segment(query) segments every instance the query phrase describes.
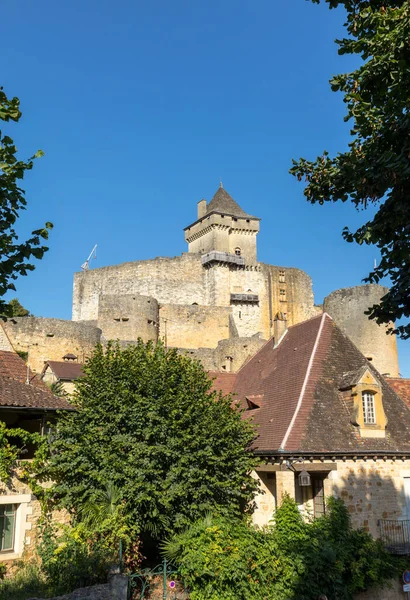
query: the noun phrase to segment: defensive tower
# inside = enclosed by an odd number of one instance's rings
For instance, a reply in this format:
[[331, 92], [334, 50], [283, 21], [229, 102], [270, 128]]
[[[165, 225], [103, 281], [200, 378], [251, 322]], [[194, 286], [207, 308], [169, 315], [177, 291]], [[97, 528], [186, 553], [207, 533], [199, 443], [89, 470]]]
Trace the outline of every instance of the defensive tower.
[[335, 322], [352, 341], [381, 374], [387, 374], [391, 377], [398, 377], [399, 371], [396, 336], [387, 334], [387, 326], [379, 325], [373, 320], [369, 320], [364, 313], [373, 305], [379, 303], [381, 298], [388, 292], [388, 288], [373, 284], [358, 286], [336, 290], [325, 298], [323, 309], [331, 316]]
[[259, 218], [246, 213], [225, 190], [221, 185], [209, 203], [204, 199], [198, 203], [198, 212], [196, 221], [184, 229], [185, 233], [185, 239], [188, 244], [188, 253], [199, 253], [204, 256], [204, 261], [208, 260], [205, 255], [208, 255], [208, 259], [235, 264], [256, 264], [257, 259], [256, 246], [256, 237], [259, 230]]

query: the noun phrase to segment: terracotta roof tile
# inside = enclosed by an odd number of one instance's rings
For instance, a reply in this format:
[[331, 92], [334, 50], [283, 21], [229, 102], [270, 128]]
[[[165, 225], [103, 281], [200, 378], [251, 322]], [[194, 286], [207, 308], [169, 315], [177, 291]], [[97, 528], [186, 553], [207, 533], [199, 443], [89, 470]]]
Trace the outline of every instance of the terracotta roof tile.
[[208, 373], [211, 379], [213, 379], [212, 386], [211, 390], [220, 391], [225, 395], [232, 393], [234, 386], [236, 377], [236, 373], [221, 372], [209, 371]]
[[82, 368], [82, 364], [74, 362], [60, 361], [48, 361], [45, 365], [43, 372], [44, 373], [49, 365], [50, 367], [56, 377], [60, 380], [73, 381], [84, 375]]
[[27, 366], [23, 360], [14, 352], [0, 351], [0, 406], [7, 407], [36, 408], [42, 410], [73, 409], [72, 405], [64, 399], [54, 396], [46, 385], [36, 376], [29, 369], [28, 376], [29, 384], [27, 384]]
[[399, 395], [401, 399], [405, 401], [410, 408], [410, 379], [402, 378], [392, 378], [388, 377], [386, 380], [390, 387]]

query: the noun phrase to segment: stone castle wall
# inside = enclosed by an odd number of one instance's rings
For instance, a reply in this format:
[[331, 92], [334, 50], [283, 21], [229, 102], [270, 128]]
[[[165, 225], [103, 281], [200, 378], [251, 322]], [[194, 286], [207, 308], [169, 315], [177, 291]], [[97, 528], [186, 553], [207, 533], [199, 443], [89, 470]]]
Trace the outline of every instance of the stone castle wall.
[[145, 342], [151, 340], [155, 342], [158, 340], [159, 322], [159, 308], [158, 303], [154, 298], [137, 294], [133, 295], [111, 295], [101, 295], [99, 299], [98, 312], [98, 327], [102, 330], [104, 340], [125, 340], [136, 341], [139, 337]]
[[364, 312], [374, 304], [379, 302], [382, 296], [388, 292], [388, 288], [373, 284], [359, 286], [337, 290], [324, 299], [324, 311], [328, 313], [342, 330], [371, 362], [381, 374], [388, 374], [392, 377], [397, 377], [399, 373], [398, 357], [396, 336], [387, 334], [387, 326], [378, 324], [373, 320], [369, 320]]
[[3, 323], [3, 327], [12, 346], [15, 351], [28, 352], [28, 362], [32, 370], [36, 372], [41, 372], [46, 361], [51, 360], [61, 361], [65, 354], [72, 353], [78, 356], [79, 362], [83, 362], [93, 351], [101, 336], [101, 329], [90, 325], [57, 319], [37, 317], [15, 317]]
[[[99, 318], [99, 302], [105, 295], [121, 297], [138, 294], [155, 298], [160, 305], [169, 305], [213, 307], [224, 307], [231, 311], [237, 334], [242, 337], [250, 337], [258, 333], [267, 340], [273, 333], [272, 323], [277, 312], [286, 312], [289, 325], [296, 324], [317, 314], [317, 310], [314, 306], [311, 278], [300, 269], [276, 267], [262, 264], [240, 268], [226, 264], [213, 264], [207, 267], [202, 266], [200, 254], [183, 254], [180, 258], [165, 258], [129, 263], [77, 273], [74, 277], [73, 321], [91, 321]], [[232, 301], [231, 294], [249, 294], [258, 294], [258, 303]], [[193, 348], [192, 342], [185, 343], [176, 330], [172, 336], [174, 346]], [[218, 340], [228, 337], [225, 333], [219, 339], [213, 338], [211, 343], [214, 348]], [[97, 323], [102, 326], [104, 337], [108, 338], [101, 320]], [[109, 317], [105, 311], [105, 324]], [[183, 331], [183, 323], [177, 329]]]
[[201, 361], [206, 371], [216, 371], [237, 372], [267, 341], [257, 336], [250, 338], [232, 338], [220, 340], [216, 348], [208, 348], [204, 347], [194, 348], [177, 348], [182, 353], [187, 354], [191, 357]]
[[230, 308], [218, 306], [181, 305], [175, 304], [162, 304], [159, 312], [160, 318], [160, 338], [165, 341], [168, 347], [197, 348], [203, 346], [209, 348], [215, 348], [218, 344], [219, 340], [224, 339], [229, 337], [229, 324]]
[[172, 258], [158, 258], [150, 260], [132, 262], [75, 273], [74, 278], [73, 303], [73, 321], [98, 319], [99, 298], [101, 294], [116, 295], [120, 296], [139, 294], [155, 298], [159, 303], [194, 304], [205, 305], [203, 278], [203, 272], [200, 255], [184, 254], [180, 257]]

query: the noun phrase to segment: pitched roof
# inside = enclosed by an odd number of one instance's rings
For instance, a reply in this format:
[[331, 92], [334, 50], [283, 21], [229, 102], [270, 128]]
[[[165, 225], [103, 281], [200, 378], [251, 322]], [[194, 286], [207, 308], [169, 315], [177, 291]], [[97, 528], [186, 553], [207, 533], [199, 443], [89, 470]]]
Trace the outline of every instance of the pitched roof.
[[43, 374], [49, 365], [54, 374], [59, 380], [72, 381], [76, 380], [84, 374], [82, 370], [82, 364], [73, 362], [49, 361], [44, 365]]
[[246, 213], [241, 208], [231, 196], [226, 191], [223, 187], [219, 187], [212, 199], [207, 206], [206, 213], [216, 212], [225, 214], [240, 218], [257, 219], [257, 217], [252, 216]]
[[220, 391], [225, 395], [232, 393], [234, 386], [236, 377], [236, 373], [208, 371], [208, 374], [213, 381], [211, 390]]
[[[289, 328], [281, 343], [275, 348], [272, 340], [268, 341], [251, 360], [240, 369], [235, 377], [233, 389], [242, 405], [246, 409], [245, 415], [253, 419], [257, 429], [258, 437], [254, 444], [254, 450], [267, 453], [294, 452], [393, 452], [410, 451], [410, 410], [350, 340], [336, 325], [328, 315], [324, 314]], [[387, 419], [386, 436], [382, 438], [362, 438], [356, 427], [352, 424], [350, 411], [345, 401], [345, 393], [341, 389], [354, 384], [366, 369], [369, 369], [382, 388], [382, 400]]]
[[389, 386], [399, 395], [401, 399], [405, 401], [410, 408], [410, 379], [400, 378], [395, 378], [387, 377], [386, 380]]
[[[29, 370], [27, 371], [27, 365], [16, 353], [7, 351], [0, 351], [0, 406], [7, 407], [35, 408], [41, 410], [73, 409], [72, 405], [64, 399], [54, 396], [46, 385]], [[29, 383], [27, 384], [27, 374]]]
[[238, 371], [234, 391], [241, 401], [252, 395], [263, 395], [264, 401], [259, 409], [251, 410], [259, 435], [256, 445], [259, 449], [287, 449], [295, 445], [298, 446], [302, 432], [303, 418], [310, 409], [313, 387], [318, 375], [318, 364], [311, 365], [311, 359], [324, 317], [318, 316], [303, 323], [289, 328], [279, 346], [274, 348], [273, 340], [268, 341], [255, 356]]

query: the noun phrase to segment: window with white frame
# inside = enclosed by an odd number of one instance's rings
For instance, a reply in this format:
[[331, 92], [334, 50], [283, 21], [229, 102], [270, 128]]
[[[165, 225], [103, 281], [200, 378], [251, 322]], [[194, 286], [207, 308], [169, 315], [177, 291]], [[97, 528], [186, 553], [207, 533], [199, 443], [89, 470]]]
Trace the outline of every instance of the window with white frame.
[[0, 506], [0, 552], [14, 552], [15, 536], [16, 520], [17, 504], [4, 504]]
[[364, 418], [364, 424], [376, 424], [375, 411], [374, 398], [374, 394], [370, 392], [363, 392], [362, 395], [363, 414]]

